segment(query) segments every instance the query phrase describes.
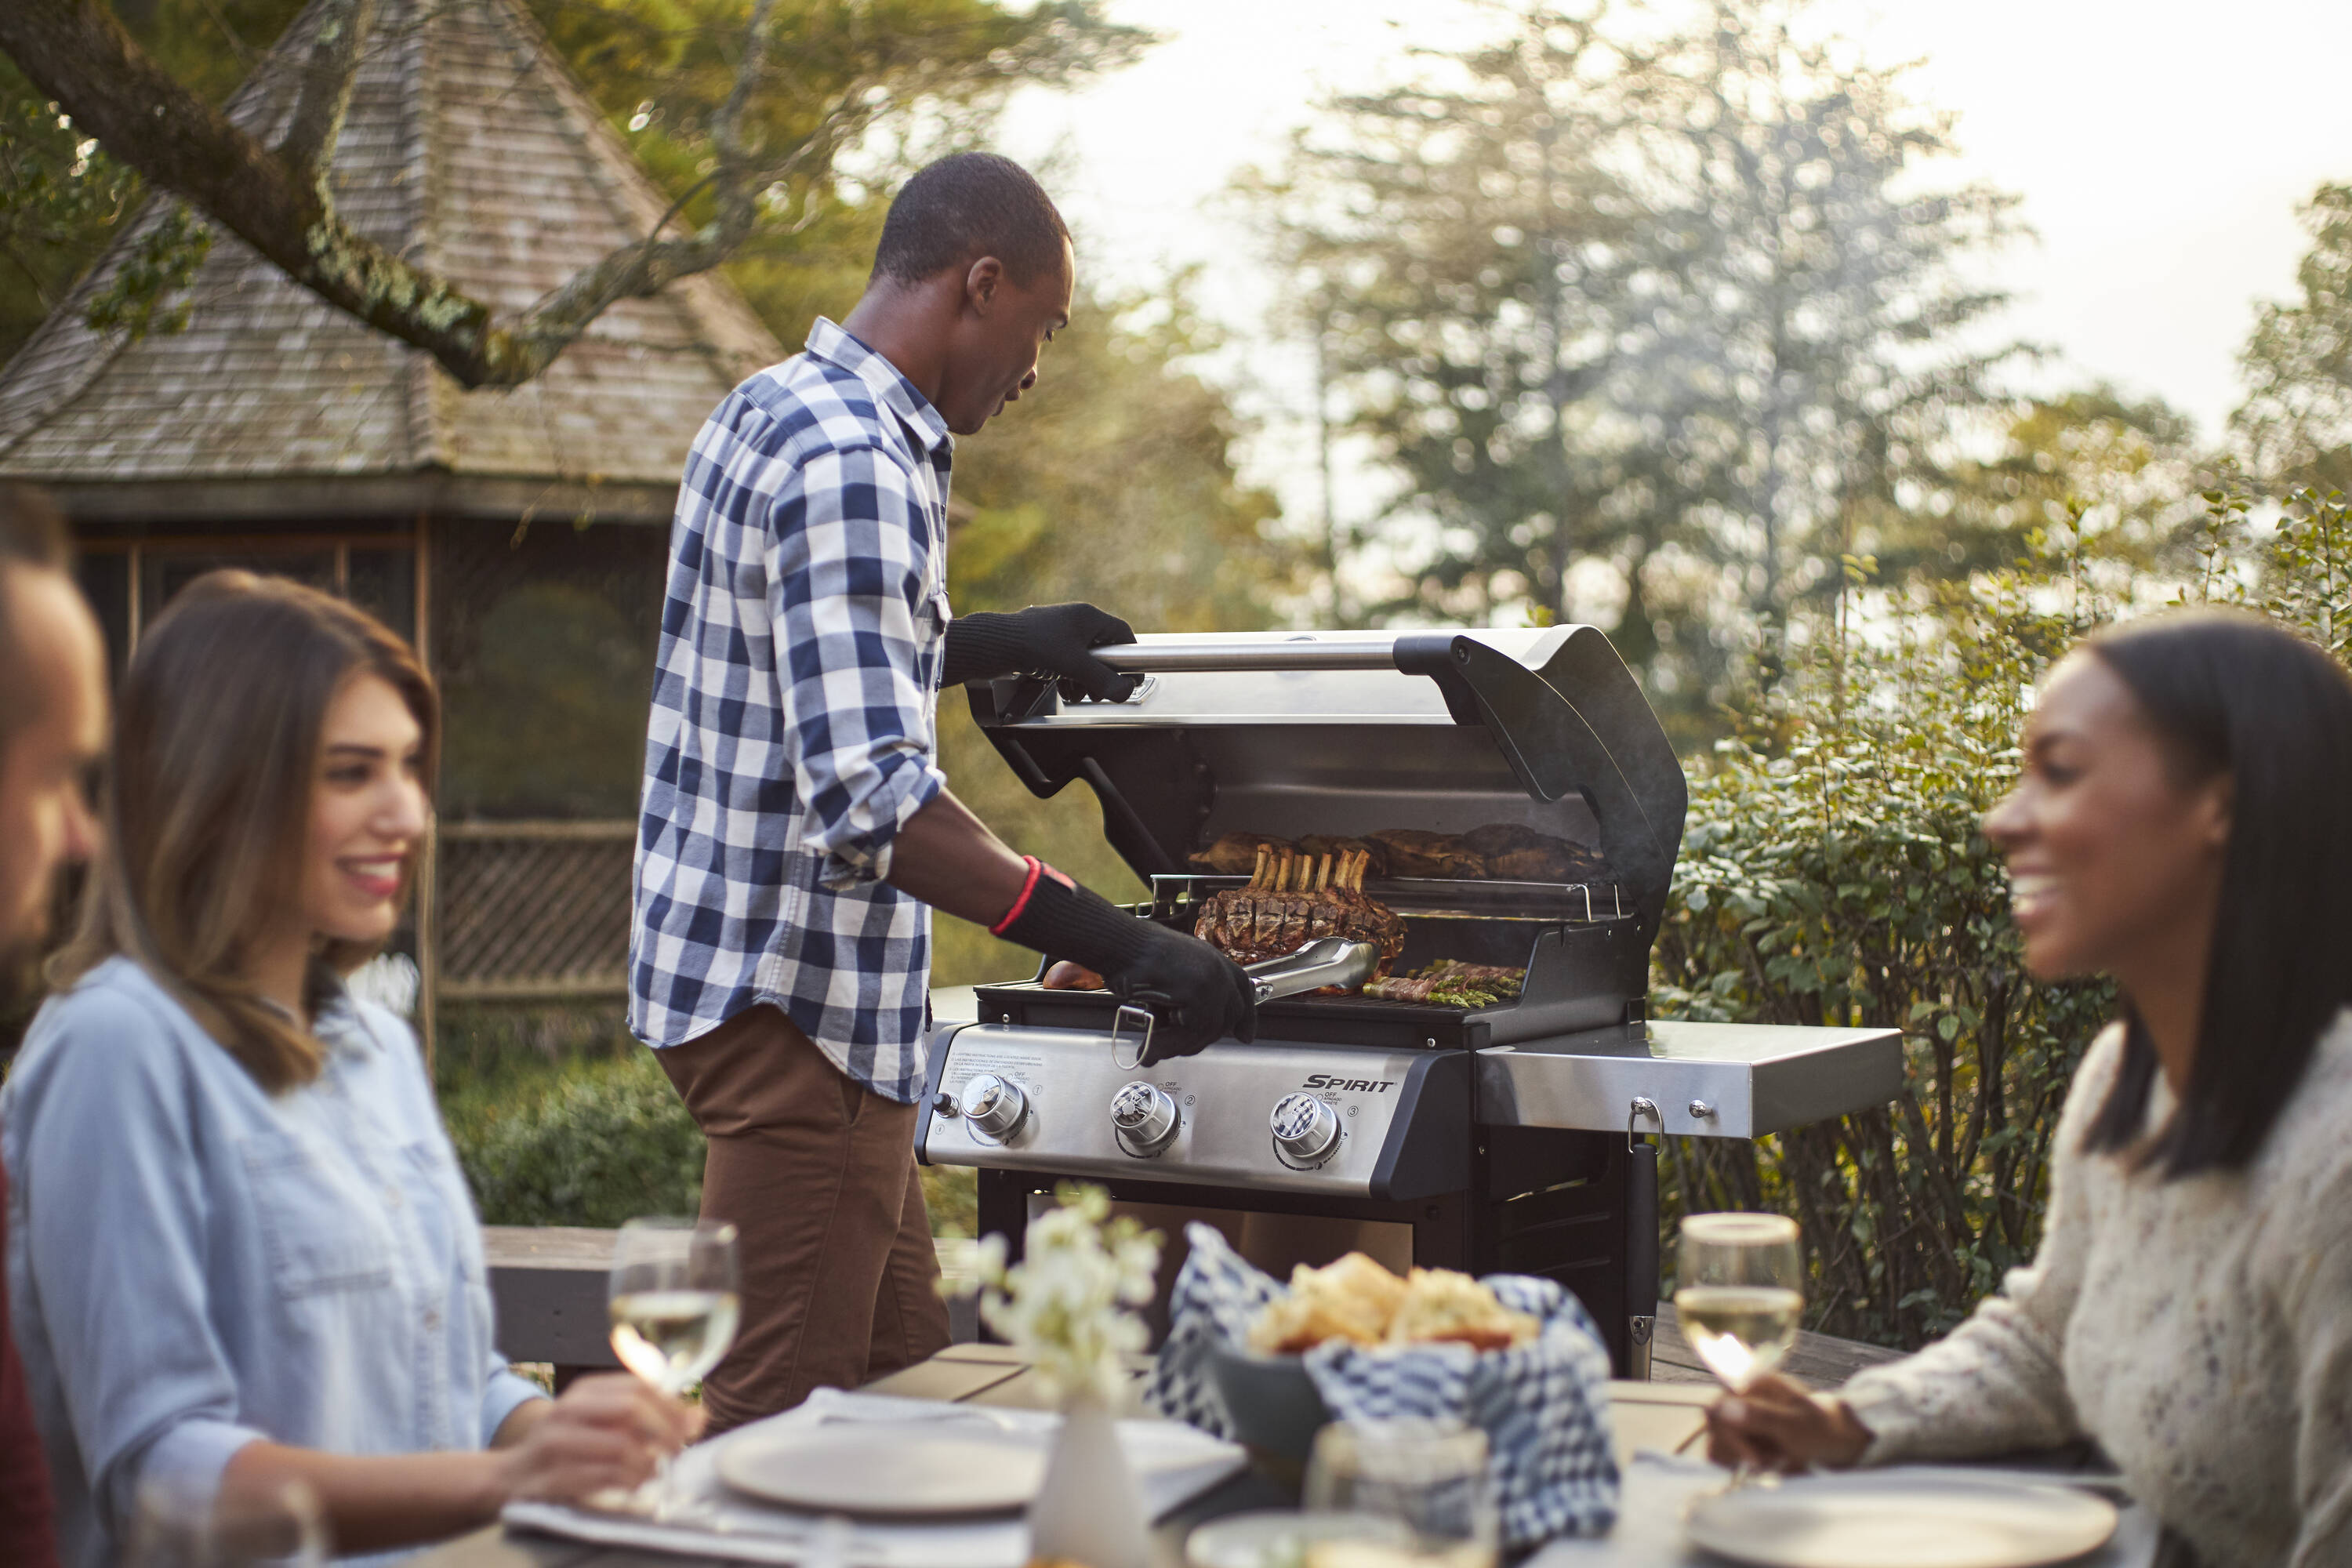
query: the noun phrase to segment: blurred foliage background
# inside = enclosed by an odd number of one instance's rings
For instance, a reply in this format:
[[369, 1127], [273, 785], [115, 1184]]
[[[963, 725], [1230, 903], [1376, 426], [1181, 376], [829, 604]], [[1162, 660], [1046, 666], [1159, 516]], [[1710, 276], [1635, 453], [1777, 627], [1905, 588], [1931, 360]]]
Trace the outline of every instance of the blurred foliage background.
[[2024, 974], [2002, 868], [1976, 823], [2017, 777], [2019, 732], [2035, 680], [2081, 635], [2120, 616], [2172, 604], [2231, 604], [2273, 616], [2344, 660], [2352, 650], [2352, 517], [2340, 492], [2303, 489], [2284, 494], [2266, 531], [2247, 527], [2260, 502], [2233, 480], [2197, 495], [2190, 536], [2200, 568], [2185, 583], [2135, 565], [2129, 549], [2099, 550], [2102, 534], [2131, 526], [2123, 513], [2102, 526], [2078, 500], [2060, 527], [2033, 532], [2017, 563], [1961, 583], [1890, 592], [1853, 569], [1840, 597], [1885, 635], [1834, 628], [1697, 768], [1670, 914], [1655, 953], [1654, 1004], [1659, 1016], [1829, 1025], [1899, 1024], [1906, 1032], [1906, 1091], [1895, 1107], [1759, 1141], [1665, 1140], [1664, 1226], [1686, 1209], [1762, 1208], [1791, 1213], [1802, 1226], [1811, 1272], [1808, 1323], [1841, 1335], [1913, 1348], [1948, 1329], [2038, 1247], [2052, 1135], [2075, 1062], [2114, 1008], [2105, 981], [2045, 985]]
[[[1087, 598], [1150, 630], [1580, 619], [1607, 627], [1684, 750], [1694, 795], [1673, 913], [1655, 955], [1659, 1016], [1903, 1026], [1907, 1093], [1892, 1110], [1745, 1146], [1678, 1140], [1668, 1151], [1668, 1207], [1778, 1206], [1801, 1217], [1813, 1263], [1815, 1326], [1904, 1345], [1944, 1329], [2036, 1245], [2054, 1106], [2111, 998], [2097, 985], [2039, 987], [2021, 973], [2001, 874], [1974, 825], [2014, 772], [2016, 726], [2032, 680], [2084, 629], [2182, 599], [2256, 605], [2343, 656], [2352, 631], [2352, 536], [2337, 490], [2352, 485], [2352, 183], [2314, 193], [2294, 296], [2259, 308], [2240, 360], [2246, 396], [2230, 427], [2203, 437], [2165, 405], [2027, 376], [2042, 352], [2008, 335], [1984, 263], [2025, 234], [2007, 194], [1937, 182], [1952, 121], [1811, 25], [1805, 0], [1694, 0], [1675, 26], [1633, 32], [1547, 4], [1492, 6], [1487, 37], [1420, 58], [1403, 85], [1328, 96], [1281, 164], [1240, 182], [1283, 296], [1269, 326], [1312, 349], [1324, 438], [1363, 442], [1391, 499], [1366, 523], [1285, 515], [1236, 466], [1251, 426], [1186, 279], [1125, 293], [1087, 272], [1034, 397], [958, 449], [950, 565], [959, 611]], [[940, 152], [985, 144], [1013, 86], [1087, 80], [1151, 47], [1093, 0], [781, 0], [757, 134], [812, 154], [767, 195], [768, 221], [726, 270], [786, 345], [855, 301], [896, 182]], [[614, 1008], [471, 1008], [445, 1015], [437, 1068], [452, 1131], [492, 1221], [593, 1224], [695, 1203], [697, 1134]], [[452, 711], [450, 744], [510, 762], [453, 779], [537, 812], [613, 814], [635, 793], [652, 617], [614, 617], [550, 584], [485, 626], [474, 717]], [[712, 116], [730, 90], [750, 0], [527, 0], [615, 129], [697, 222]], [[0, 357], [11, 353], [146, 200], [142, 185], [0, 63]], [[942, 759], [957, 790], [1006, 837], [1118, 898], [1139, 889], [1105, 845], [1091, 796], [1028, 797], [948, 693], [941, 701]], [[299, 0], [114, 0], [139, 41], [206, 95], [224, 98], [288, 25]], [[117, 332], [184, 328], [183, 281], [207, 232], [198, 213], [164, 224], [92, 312]], [[949, 985], [1026, 970], [1031, 955], [941, 919], [935, 978]], [[970, 1185], [933, 1172], [934, 1220], [968, 1229]]]

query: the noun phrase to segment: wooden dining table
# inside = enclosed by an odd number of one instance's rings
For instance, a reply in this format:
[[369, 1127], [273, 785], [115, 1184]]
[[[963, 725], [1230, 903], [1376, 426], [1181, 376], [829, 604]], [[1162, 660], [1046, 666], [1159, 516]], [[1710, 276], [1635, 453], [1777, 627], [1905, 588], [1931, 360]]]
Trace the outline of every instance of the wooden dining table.
[[[1697, 1432], [1715, 1390], [1695, 1384], [1612, 1381], [1609, 1391], [1615, 1450], [1626, 1481], [1618, 1526], [1609, 1536], [1552, 1542], [1524, 1561], [1519, 1568], [1629, 1568], [1717, 1563], [1682, 1547], [1678, 1521], [1681, 1498], [1689, 1492], [1689, 1465], [1664, 1460]], [[438, 1547], [414, 1560], [414, 1568], [740, 1568], [729, 1559], [606, 1546], [491, 1526]], [[955, 1344], [928, 1361], [869, 1384], [862, 1393], [1024, 1409], [1053, 1408], [1034, 1371], [1009, 1346]], [[1160, 1519], [1151, 1535], [1153, 1568], [1183, 1568], [1185, 1538], [1202, 1522], [1245, 1510], [1296, 1507], [1296, 1491], [1262, 1468], [1253, 1467]], [[2105, 1549], [2079, 1561], [2079, 1568], [2151, 1568], [2157, 1555], [2156, 1528], [2142, 1510], [2126, 1508], [2124, 1526]], [[1150, 1361], [1131, 1359], [1122, 1414], [1145, 1415], [1140, 1395]]]

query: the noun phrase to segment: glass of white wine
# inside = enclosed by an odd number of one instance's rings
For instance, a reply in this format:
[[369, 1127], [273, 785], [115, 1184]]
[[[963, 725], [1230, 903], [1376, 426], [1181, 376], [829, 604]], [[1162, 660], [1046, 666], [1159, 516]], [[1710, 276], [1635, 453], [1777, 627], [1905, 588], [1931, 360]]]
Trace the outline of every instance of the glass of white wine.
[[1733, 1394], [1744, 1392], [1758, 1377], [1774, 1370], [1793, 1346], [1803, 1305], [1801, 1264], [1797, 1225], [1784, 1216], [1742, 1213], [1689, 1215], [1682, 1222], [1674, 1300], [1681, 1328], [1693, 1351]]
[[[675, 1398], [714, 1369], [731, 1345], [740, 1320], [737, 1230], [731, 1224], [677, 1218], [639, 1218], [627, 1221], [617, 1233], [608, 1289], [612, 1344], [618, 1358], [629, 1371]], [[652, 1510], [656, 1517], [671, 1517], [683, 1507], [674, 1489], [668, 1459], [665, 1458], [653, 1483]]]

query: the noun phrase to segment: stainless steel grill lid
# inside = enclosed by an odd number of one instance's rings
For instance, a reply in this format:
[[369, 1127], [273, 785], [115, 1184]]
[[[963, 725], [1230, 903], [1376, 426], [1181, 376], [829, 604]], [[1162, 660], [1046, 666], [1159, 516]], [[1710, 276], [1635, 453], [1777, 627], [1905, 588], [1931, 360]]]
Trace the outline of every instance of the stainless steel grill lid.
[[1043, 797], [1083, 778], [1100, 799], [1108, 840], [1144, 879], [1184, 872], [1189, 855], [1225, 833], [1360, 835], [1389, 827], [1456, 833], [1502, 822], [1601, 848], [1648, 945], [1662, 916], [1688, 797], [1683, 770], [1654, 713], [1602, 633], [1586, 626], [1538, 629], [1366, 633], [1155, 635], [1100, 652], [1108, 663], [1149, 676], [1129, 702], [1064, 702], [1052, 681], [1021, 677], [971, 687], [974, 716], [1023, 782]]

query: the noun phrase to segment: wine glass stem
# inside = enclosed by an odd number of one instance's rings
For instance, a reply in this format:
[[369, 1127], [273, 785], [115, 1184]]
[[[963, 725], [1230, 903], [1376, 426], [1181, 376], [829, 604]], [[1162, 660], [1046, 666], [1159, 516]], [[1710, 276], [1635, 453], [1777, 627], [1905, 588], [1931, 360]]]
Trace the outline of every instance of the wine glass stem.
[[651, 1516], [657, 1521], [670, 1520], [683, 1510], [684, 1500], [677, 1487], [673, 1455], [662, 1454], [657, 1458], [654, 1475], [651, 1479]]
[[[676, 1519], [693, 1511], [693, 1500], [679, 1489], [676, 1477], [676, 1456], [664, 1452], [657, 1455], [654, 1475], [650, 1479], [651, 1514], [657, 1521]], [[673, 1399], [679, 1397], [680, 1390], [665, 1377], [655, 1384], [664, 1394]]]

